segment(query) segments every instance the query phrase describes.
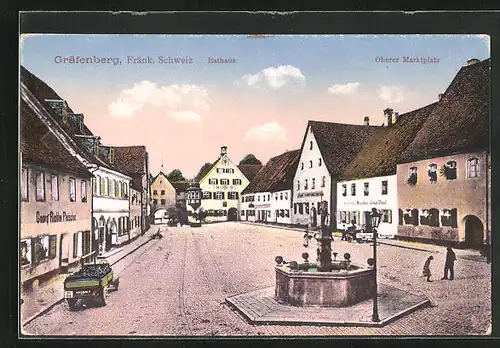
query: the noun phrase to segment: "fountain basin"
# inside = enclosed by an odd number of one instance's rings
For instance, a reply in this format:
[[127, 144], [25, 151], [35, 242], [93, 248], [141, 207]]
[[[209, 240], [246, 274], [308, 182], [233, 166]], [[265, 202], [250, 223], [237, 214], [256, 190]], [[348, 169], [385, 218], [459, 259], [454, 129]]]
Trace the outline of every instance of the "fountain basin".
[[275, 297], [279, 300], [294, 306], [313, 306], [336, 307], [346, 307], [371, 298], [374, 287], [374, 272], [372, 268], [364, 268], [360, 266], [351, 265], [349, 270], [336, 270], [329, 272], [319, 272], [313, 267], [307, 271], [300, 271], [292, 270], [286, 266], [280, 265], [275, 266], [276, 274], [276, 278]]

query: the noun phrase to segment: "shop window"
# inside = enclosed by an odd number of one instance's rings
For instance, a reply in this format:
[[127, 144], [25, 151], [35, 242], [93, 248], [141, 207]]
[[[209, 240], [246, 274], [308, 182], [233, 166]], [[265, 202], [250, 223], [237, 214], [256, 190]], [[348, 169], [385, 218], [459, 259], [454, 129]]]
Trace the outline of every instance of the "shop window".
[[366, 182], [364, 184], [364, 196], [368, 196], [369, 194], [369, 184], [370, 183]]
[[416, 185], [418, 177], [417, 176], [417, 167], [411, 167], [409, 170], [409, 176], [407, 182], [410, 185]]
[[30, 265], [32, 261], [31, 239], [22, 239], [20, 243], [20, 264], [21, 266]]
[[457, 165], [456, 161], [448, 161], [448, 162], [444, 164], [440, 171], [440, 174], [445, 177], [446, 180], [452, 180], [456, 179], [457, 175]]
[[412, 223], [414, 226], [418, 226], [419, 216], [419, 210], [417, 209], [413, 209], [411, 212], [412, 219]]
[[29, 194], [28, 196], [29, 189], [28, 170], [28, 168], [24, 167], [22, 167], [21, 176], [21, 199], [24, 201], [28, 201], [29, 199]]
[[298, 204], [296, 203], [295, 202], [293, 206], [294, 210], [294, 214], [296, 215], [298, 210], [297, 208]]
[[56, 235], [53, 235], [49, 236], [49, 259], [53, 259], [56, 257], [57, 251], [57, 237]]
[[473, 178], [478, 177], [479, 167], [479, 159], [477, 158], [472, 158], [467, 160], [467, 178]]
[[325, 187], [326, 183], [326, 176], [323, 176], [322, 178], [322, 182], [321, 187]]
[[271, 199], [271, 195], [269, 193], [268, 195], [268, 201], [272, 200]]
[[387, 195], [388, 193], [388, 181], [384, 181], [386, 180], [382, 181], [382, 195]]
[[39, 201], [45, 201], [45, 179], [44, 172], [36, 172], [36, 200]]
[[84, 180], [82, 180], [81, 183], [81, 202], [86, 203], [87, 203], [87, 182]]
[[291, 210], [287, 209], [285, 211], [285, 217], [288, 218], [290, 217], [290, 211]]
[[51, 192], [52, 200], [55, 201], [59, 201], [59, 186], [58, 175], [56, 174], [52, 174], [51, 177]]
[[82, 254], [84, 255], [88, 255], [91, 251], [91, 231], [84, 231], [82, 237]]
[[75, 178], [69, 178], [69, 198], [70, 202], [75, 202], [76, 200], [76, 182]]
[[356, 194], [356, 185], [357, 184], [353, 183], [351, 185], [351, 196], [355, 196]]
[[311, 181], [311, 189], [315, 189], [315, 178], [312, 178]]
[[431, 163], [428, 167], [428, 174], [430, 183], [437, 183], [437, 166], [435, 163]]
[[271, 216], [271, 212], [269, 209], [267, 212], [267, 217], [270, 218]]

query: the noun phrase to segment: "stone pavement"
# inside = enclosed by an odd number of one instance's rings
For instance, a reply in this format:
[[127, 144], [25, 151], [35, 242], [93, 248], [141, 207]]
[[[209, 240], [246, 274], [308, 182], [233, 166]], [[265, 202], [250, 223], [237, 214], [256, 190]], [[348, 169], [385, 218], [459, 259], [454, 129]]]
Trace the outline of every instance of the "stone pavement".
[[378, 296], [379, 322], [373, 322], [371, 318], [373, 311], [373, 300], [367, 300], [348, 307], [330, 307], [308, 306], [304, 307], [288, 305], [279, 301], [275, 298], [275, 286], [227, 298], [226, 301], [235, 307], [254, 324], [291, 325], [291, 324], [310, 325], [360, 326], [367, 327], [380, 327], [404, 315], [408, 314], [425, 306], [429, 306], [430, 302], [425, 296], [414, 294], [380, 283], [378, 287]]
[[[34, 288], [26, 290], [21, 288], [21, 298], [24, 302], [21, 306], [21, 322], [23, 326], [30, 322], [37, 317], [51, 309], [55, 305], [64, 301], [64, 294], [63, 283], [68, 274], [60, 274]], [[150, 229], [143, 235], [138, 237], [134, 240], [127, 244], [110, 252], [107, 257], [97, 259], [97, 263], [103, 260], [107, 261], [112, 265], [151, 240], [150, 236], [159, 230], [159, 226], [152, 225]], [[116, 276], [122, 270], [113, 270]], [[161, 227], [161, 230], [164, 231], [165, 227]]]

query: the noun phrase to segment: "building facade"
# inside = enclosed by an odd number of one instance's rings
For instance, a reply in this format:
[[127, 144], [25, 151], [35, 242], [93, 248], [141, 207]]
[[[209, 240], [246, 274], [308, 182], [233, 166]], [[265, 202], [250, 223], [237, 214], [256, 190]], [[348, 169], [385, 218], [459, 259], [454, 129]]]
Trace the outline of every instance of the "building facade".
[[[228, 158], [226, 146], [222, 146], [220, 156], [214, 163], [206, 175], [199, 182], [202, 193], [201, 208], [207, 213], [206, 221], [225, 221], [227, 220], [234, 221], [239, 219], [239, 205], [241, 193], [248, 185], [249, 181], [237, 166]], [[192, 208], [188, 207], [188, 212], [192, 212]]]
[[152, 208], [154, 223], [166, 223], [168, 216], [168, 210], [175, 207], [176, 203], [176, 191], [172, 184], [168, 180], [166, 175], [161, 171], [153, 179], [151, 183], [151, 190]]

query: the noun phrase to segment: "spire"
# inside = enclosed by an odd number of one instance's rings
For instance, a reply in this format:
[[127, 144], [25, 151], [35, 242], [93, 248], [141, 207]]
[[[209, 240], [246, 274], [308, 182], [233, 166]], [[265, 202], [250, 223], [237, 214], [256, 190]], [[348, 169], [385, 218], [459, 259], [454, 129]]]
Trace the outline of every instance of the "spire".
[[163, 157], [161, 160], [161, 170], [163, 173]]

